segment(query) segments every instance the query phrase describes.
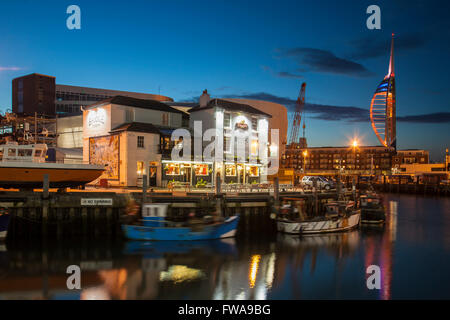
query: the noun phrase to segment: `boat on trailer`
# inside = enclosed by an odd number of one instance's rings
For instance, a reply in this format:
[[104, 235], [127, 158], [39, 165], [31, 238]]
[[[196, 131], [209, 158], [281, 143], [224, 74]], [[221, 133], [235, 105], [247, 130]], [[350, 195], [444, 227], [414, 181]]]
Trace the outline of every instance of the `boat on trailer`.
[[168, 217], [168, 209], [171, 204], [165, 203], [147, 203], [142, 206], [142, 219], [136, 224], [123, 224], [122, 229], [126, 238], [133, 240], [149, 240], [154, 241], [177, 240], [206, 240], [235, 237], [239, 221], [239, 215], [216, 219], [208, 215], [198, 219], [194, 219], [183, 221], [177, 221]]
[[325, 204], [325, 213], [323, 214], [308, 218], [301, 214], [295, 218], [295, 211], [293, 216], [294, 206], [288, 204], [281, 208], [280, 213], [276, 221], [278, 231], [289, 234], [295, 234], [302, 235], [348, 231], [359, 226], [361, 215], [361, 211], [355, 208], [355, 201], [333, 201]]
[[46, 144], [36, 144], [20, 145], [16, 142], [8, 142], [10, 143], [0, 145], [0, 188], [15, 188], [24, 189], [43, 188], [43, 183], [44, 175], [48, 174], [50, 188], [62, 188], [82, 186], [100, 177], [106, 167], [99, 165], [79, 163], [75, 164], [47, 162], [46, 157], [48, 148]]

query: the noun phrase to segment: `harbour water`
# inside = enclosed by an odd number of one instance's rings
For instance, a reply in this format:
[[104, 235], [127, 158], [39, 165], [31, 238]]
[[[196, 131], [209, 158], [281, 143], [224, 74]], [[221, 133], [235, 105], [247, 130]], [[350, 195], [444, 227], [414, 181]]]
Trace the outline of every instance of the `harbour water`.
[[[198, 242], [129, 242], [117, 239], [113, 240], [73, 239], [69, 241], [10, 241], [5, 245], [0, 245], [0, 299], [450, 299], [450, 198], [444, 197], [426, 197], [414, 195], [385, 194], [384, 199], [387, 210], [387, 221], [385, 227], [364, 227], [347, 233], [311, 236], [301, 238], [277, 234], [265, 234], [254, 232], [235, 239]], [[67, 277], [66, 269], [70, 265], [78, 265], [81, 269], [81, 289], [68, 290], [66, 285]], [[366, 268], [371, 265], [378, 265], [381, 271], [381, 289], [368, 290]]]

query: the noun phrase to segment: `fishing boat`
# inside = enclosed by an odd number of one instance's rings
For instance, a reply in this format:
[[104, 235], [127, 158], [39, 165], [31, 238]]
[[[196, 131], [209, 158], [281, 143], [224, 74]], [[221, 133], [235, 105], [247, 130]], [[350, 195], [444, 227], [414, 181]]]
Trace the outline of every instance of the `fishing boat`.
[[[350, 230], [359, 226], [360, 221], [361, 211], [355, 208], [355, 201], [333, 201], [325, 204], [325, 212], [311, 217], [307, 217], [303, 214], [295, 214], [298, 213], [302, 213], [299, 211], [295, 212], [295, 206], [291, 204], [286, 204], [282, 207], [278, 216], [276, 219], [278, 231], [289, 234], [295, 234], [302, 235], [323, 233], [340, 232]], [[295, 201], [299, 199], [291, 199]]]
[[71, 164], [46, 162], [46, 156], [48, 148], [46, 144], [38, 144], [20, 145], [16, 142], [8, 142], [10, 143], [0, 145], [0, 188], [18, 188], [22, 189], [33, 188], [42, 188], [43, 184], [44, 175], [48, 173], [50, 188], [59, 188], [76, 187], [84, 185], [100, 177], [104, 170], [104, 166], [91, 164]]
[[6, 239], [8, 231], [8, 228], [10, 220], [10, 215], [6, 209], [2, 208], [0, 208], [0, 241], [4, 241]]
[[136, 224], [123, 224], [122, 227], [126, 238], [133, 240], [149, 240], [153, 241], [168, 240], [207, 240], [234, 237], [236, 233], [239, 220], [239, 215], [231, 216], [227, 218], [221, 218], [215, 219], [211, 216], [207, 215], [199, 219], [191, 216], [188, 220], [182, 221], [168, 217], [168, 209], [170, 204], [166, 203], [149, 203], [142, 205], [142, 219]]
[[361, 223], [366, 224], [383, 224], [386, 218], [385, 213], [385, 209], [382, 202], [382, 197], [373, 191], [368, 191], [367, 193], [360, 196], [361, 219]]

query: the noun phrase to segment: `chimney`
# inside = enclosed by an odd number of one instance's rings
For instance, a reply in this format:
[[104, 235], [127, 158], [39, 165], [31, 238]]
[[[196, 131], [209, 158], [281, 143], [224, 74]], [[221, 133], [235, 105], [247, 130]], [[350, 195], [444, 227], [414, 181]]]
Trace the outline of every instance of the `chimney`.
[[203, 92], [203, 93], [200, 97], [199, 101], [200, 107], [204, 107], [207, 106], [207, 105], [211, 99], [210, 100], [210, 96], [207, 92], [207, 90], [206, 88]]

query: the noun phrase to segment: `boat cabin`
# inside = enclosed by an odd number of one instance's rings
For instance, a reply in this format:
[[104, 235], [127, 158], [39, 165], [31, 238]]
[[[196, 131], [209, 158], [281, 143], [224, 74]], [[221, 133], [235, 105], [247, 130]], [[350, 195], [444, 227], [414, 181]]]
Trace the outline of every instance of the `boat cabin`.
[[0, 145], [0, 162], [6, 162], [10, 161], [21, 162], [36, 162], [41, 163], [46, 161], [47, 148], [47, 144], [39, 144], [19, 145], [16, 141], [15, 143], [11, 143]]
[[165, 224], [165, 222], [167, 215], [169, 203], [152, 203], [150, 204], [143, 204], [142, 209], [142, 218], [144, 226], [159, 227], [163, 227]]

